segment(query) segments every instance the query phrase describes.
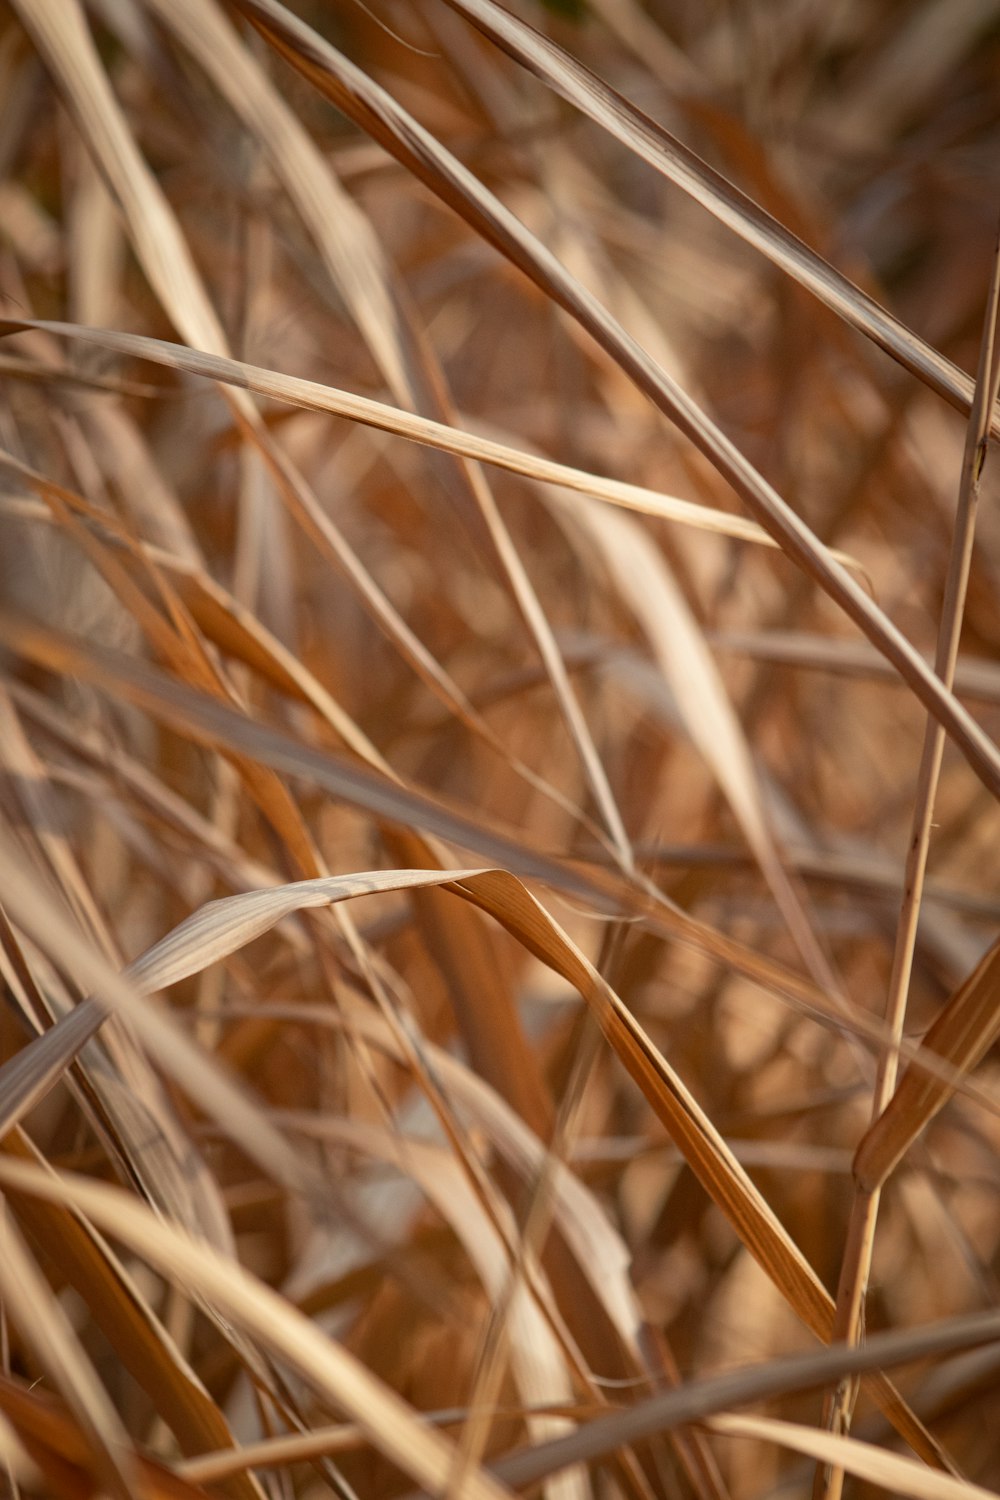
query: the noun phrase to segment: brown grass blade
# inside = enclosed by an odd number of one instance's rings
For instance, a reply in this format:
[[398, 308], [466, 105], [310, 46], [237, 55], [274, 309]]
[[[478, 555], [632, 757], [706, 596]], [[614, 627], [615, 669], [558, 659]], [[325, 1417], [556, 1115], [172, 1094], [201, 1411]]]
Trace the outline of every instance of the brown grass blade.
[[[6, 1373], [0, 1373], [0, 1410], [51, 1486], [50, 1493], [86, 1500], [93, 1494], [100, 1477], [93, 1464], [85, 1433], [67, 1410], [46, 1393], [15, 1380]], [[204, 1500], [206, 1492], [200, 1485], [174, 1473], [161, 1464], [137, 1453], [134, 1464], [133, 1486], [129, 1493], [133, 1500]]]
[[[979, 496], [979, 480], [988, 445], [990, 417], [996, 398], [1000, 367], [996, 348], [997, 318], [1000, 307], [1000, 239], [995, 243], [975, 392], [967, 428], [958, 498], [935, 657], [935, 671], [950, 690], [953, 686], [968, 593]], [[885, 1009], [892, 1042], [879, 1058], [872, 1103], [872, 1116], [876, 1119], [886, 1110], [895, 1088], [899, 1058], [898, 1043], [904, 1028], [933, 823], [946, 739], [939, 723], [928, 718], [917, 775], [901, 905]], [[864, 1320], [864, 1300], [874, 1246], [881, 1180], [872, 1189], [858, 1178], [837, 1294], [836, 1336], [857, 1339]], [[827, 1403], [826, 1424], [834, 1433], [846, 1434], [850, 1430], [853, 1396], [849, 1387], [832, 1394]], [[817, 1470], [814, 1492], [818, 1500], [839, 1500], [843, 1479], [840, 1469]]]

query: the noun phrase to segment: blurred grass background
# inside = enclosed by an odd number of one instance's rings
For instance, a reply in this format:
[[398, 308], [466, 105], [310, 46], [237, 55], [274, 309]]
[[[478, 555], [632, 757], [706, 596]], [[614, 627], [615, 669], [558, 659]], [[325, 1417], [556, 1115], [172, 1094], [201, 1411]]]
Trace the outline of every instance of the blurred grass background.
[[[28, 1054], [99, 982], [69, 938], [117, 970], [210, 900], [358, 870], [501, 867], [519, 875], [666, 1057], [831, 1294], [836, 1293], [853, 1193], [850, 1162], [868, 1121], [927, 708], [812, 578], [777, 550], [696, 525], [612, 507], [529, 476], [532, 455], [735, 517], [745, 512], [719, 468], [653, 405], [620, 361], [480, 233], [472, 209], [331, 104], [248, 17], [267, 8], [202, 0], [20, 0], [0, 5], [0, 278], [5, 318], [81, 325], [185, 345], [414, 412], [526, 454], [523, 474], [481, 467], [347, 419], [186, 374], [177, 353], [118, 349], [37, 327], [0, 344], [3, 823], [5, 856], [0, 1096], [5, 1151], [110, 1184], [210, 1242], [303, 1312], [417, 1413], [439, 1412], [469, 1471], [673, 1384], [816, 1347], [781, 1284], [666, 1133], [653, 1095], [553, 960], [555, 938], [503, 930], [506, 894], [473, 906], [434, 890], [381, 893], [238, 940], [218, 963], [209, 938], [165, 999], [174, 1027], [288, 1154], [252, 1146], [227, 1094], [214, 1114], [177, 1053], [117, 1020], [86, 1046]], [[838, 550], [913, 648], [932, 658], [942, 613], [967, 417], [441, 0], [288, 5], [453, 154], [699, 406], [826, 547]], [[959, 369], [976, 371], [995, 239], [1000, 153], [1000, 7], [988, 0], [552, 3], [513, 9], [674, 136]], [[28, 1493], [193, 1493], [181, 1458], [357, 1417], [223, 1315], [206, 1288], [103, 1239], [87, 1215], [41, 1206], [22, 1185], [7, 1210], [38, 1281], [2, 1276], [5, 1451]], [[878, 1218], [866, 1319], [870, 1334], [998, 1305], [997, 1061], [991, 1051], [893, 1173]], [[950, 744], [945, 751], [904, 1032], [915, 1043], [991, 946], [1000, 910], [1000, 826], [993, 787]], [[772, 1497], [808, 1493], [811, 1465], [770, 1442], [685, 1430], [547, 1480], [550, 1494]], [[998, 1488], [995, 1350], [914, 1366], [900, 1380], [911, 1406], [967, 1479]], [[1000, 533], [987, 461], [956, 685], [989, 737], [1000, 726]], [[208, 1485], [285, 1495], [407, 1493], [414, 1486], [373, 1407], [370, 1423], [318, 1456]], [[358, 791], [265, 747], [261, 725], [340, 770], [367, 768]], [[819, 1428], [822, 1398], [814, 1389], [771, 1403], [772, 1413]], [[864, 1392], [854, 1431], [888, 1450], [899, 1442]], [[209, 735], [182, 690], [230, 706], [228, 725]]]

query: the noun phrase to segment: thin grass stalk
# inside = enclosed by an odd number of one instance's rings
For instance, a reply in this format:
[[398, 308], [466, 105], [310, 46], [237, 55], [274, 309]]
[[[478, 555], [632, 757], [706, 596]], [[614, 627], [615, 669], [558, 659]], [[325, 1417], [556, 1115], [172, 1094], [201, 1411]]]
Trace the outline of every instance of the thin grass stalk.
[[[935, 670], [950, 692], [954, 684], [970, 571], [981, 477], [990, 437], [990, 418], [1000, 378], [997, 337], [1000, 308], [1000, 233], [994, 251], [974, 399], [967, 428], [953, 537], [935, 659]], [[946, 737], [939, 722], [928, 715], [917, 779], [910, 840], [907, 851], [903, 892], [885, 1011], [890, 1038], [879, 1058], [871, 1110], [872, 1122], [883, 1113], [895, 1089], [929, 850], [935, 803]], [[863, 1335], [865, 1302], [880, 1205], [881, 1187], [870, 1189], [856, 1181], [838, 1288], [833, 1339], [856, 1344]], [[848, 1435], [858, 1388], [856, 1379], [844, 1379], [825, 1402], [824, 1425], [835, 1434]], [[814, 1500], [840, 1500], [844, 1479], [844, 1469], [822, 1464], [816, 1469]]]

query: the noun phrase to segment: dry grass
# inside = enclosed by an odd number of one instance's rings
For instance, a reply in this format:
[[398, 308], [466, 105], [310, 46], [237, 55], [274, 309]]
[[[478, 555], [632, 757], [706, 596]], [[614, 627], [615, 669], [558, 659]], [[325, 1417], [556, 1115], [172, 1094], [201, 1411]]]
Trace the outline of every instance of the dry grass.
[[639, 0], [326, 3], [304, 0], [7, 0], [0, 10], [0, 508], [0, 956], [1, 1448], [11, 1493], [73, 1497], [441, 1496], [729, 1500], [889, 1492], [961, 1500], [1000, 1489], [994, 1394], [1000, 1369], [999, 813], [1000, 552], [995, 479], [1000, 10], [987, 0], [691, 5]]

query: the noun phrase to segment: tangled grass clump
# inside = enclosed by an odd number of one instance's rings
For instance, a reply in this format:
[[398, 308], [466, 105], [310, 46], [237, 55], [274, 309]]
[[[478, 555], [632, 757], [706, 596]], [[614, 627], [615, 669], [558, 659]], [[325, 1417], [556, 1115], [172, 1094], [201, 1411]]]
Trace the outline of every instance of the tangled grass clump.
[[652, 0], [378, 0], [7, 0], [0, 9], [1, 748], [0, 1443], [12, 1492], [69, 1497], [279, 1496], [739, 1500], [884, 1492], [964, 1500], [1000, 1487], [991, 1412], [1000, 1358], [998, 1158], [1000, 550], [996, 498], [1000, 32], [993, 7], [932, 0], [699, 7]]

